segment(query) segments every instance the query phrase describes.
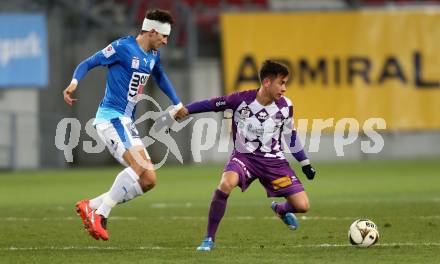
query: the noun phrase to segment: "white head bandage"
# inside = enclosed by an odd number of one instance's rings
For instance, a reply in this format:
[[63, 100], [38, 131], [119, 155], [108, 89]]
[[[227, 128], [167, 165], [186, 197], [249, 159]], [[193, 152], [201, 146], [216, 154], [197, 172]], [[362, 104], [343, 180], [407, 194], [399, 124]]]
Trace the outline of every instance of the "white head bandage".
[[142, 30], [145, 31], [149, 31], [153, 29], [159, 33], [163, 35], [170, 35], [171, 27], [172, 26], [168, 23], [164, 23], [154, 20], [152, 20], [145, 18], [142, 25]]

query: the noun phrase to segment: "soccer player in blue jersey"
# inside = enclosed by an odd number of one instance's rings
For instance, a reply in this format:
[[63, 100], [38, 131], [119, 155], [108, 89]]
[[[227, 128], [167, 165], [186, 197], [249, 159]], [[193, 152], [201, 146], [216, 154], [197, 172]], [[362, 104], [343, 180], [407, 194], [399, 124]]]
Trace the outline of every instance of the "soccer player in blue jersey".
[[156, 175], [149, 156], [143, 144], [133, 123], [136, 103], [151, 74], [161, 90], [170, 98], [174, 106], [173, 112], [179, 116], [187, 116], [187, 109], [183, 106], [172, 85], [161, 65], [159, 48], [167, 43], [173, 21], [172, 17], [168, 11], [160, 10], [152, 10], [147, 12], [140, 32], [136, 37], [130, 36], [118, 39], [79, 64], [74, 72], [72, 81], [63, 93], [64, 99], [70, 106], [77, 100], [72, 98], [72, 93], [76, 90], [78, 83], [86, 74], [91, 69], [98, 66], [106, 66], [108, 70], [105, 93], [97, 111], [94, 125], [100, 138], [104, 141], [112, 155], [126, 168], [119, 173], [110, 189], [96, 198], [79, 201], [76, 205], [76, 209], [90, 235], [96, 239], [108, 240], [109, 236], [106, 229], [107, 221], [111, 210], [115, 205], [129, 201], [152, 189], [156, 183]]
[[263, 63], [260, 72], [260, 88], [192, 103], [186, 106], [190, 115], [203, 112], [232, 110], [233, 114], [232, 128], [234, 144], [234, 149], [229, 161], [224, 169], [220, 183], [214, 192], [209, 211], [206, 236], [202, 243], [196, 250], [201, 251], [210, 251], [213, 247], [218, 226], [225, 212], [228, 197], [233, 189], [238, 186], [244, 191], [257, 178], [266, 190], [268, 197], [284, 197], [286, 201], [281, 203], [273, 202], [271, 208], [291, 230], [298, 229], [298, 222], [294, 213], [306, 213], [309, 208], [309, 201], [302, 184], [284, 156], [283, 141], [295, 158], [301, 164], [303, 172], [310, 181], [315, 177], [315, 171], [305, 153], [293, 125], [293, 106], [291, 101], [282, 95], [286, 92], [286, 84], [289, 74], [288, 69], [283, 65], [275, 61], [268, 60]]

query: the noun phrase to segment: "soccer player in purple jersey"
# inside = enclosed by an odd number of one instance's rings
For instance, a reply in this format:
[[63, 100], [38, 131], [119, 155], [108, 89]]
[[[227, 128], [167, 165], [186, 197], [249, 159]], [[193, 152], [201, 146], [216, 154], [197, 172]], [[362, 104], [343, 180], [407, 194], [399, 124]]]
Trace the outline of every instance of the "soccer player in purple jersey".
[[64, 99], [70, 106], [77, 100], [71, 97], [77, 86], [79, 81], [86, 75], [88, 71], [98, 66], [107, 66], [107, 77], [105, 93], [104, 97], [100, 104], [93, 124], [99, 136], [106, 145], [113, 156], [126, 168], [119, 172], [113, 184], [108, 191], [92, 199], [81, 200], [76, 205], [76, 209], [90, 235], [96, 239], [108, 240], [109, 236], [106, 227], [108, 218], [113, 207], [117, 205], [131, 200], [142, 195], [152, 189], [156, 183], [156, 174], [149, 155], [138, 133], [133, 121], [137, 102], [151, 75], [159, 87], [170, 99], [174, 105], [172, 112], [177, 112], [178, 115], [186, 115], [187, 111], [176, 94], [173, 86], [162, 68], [160, 58], [160, 46], [166, 45], [171, 31], [172, 17], [168, 11], [160, 10], [149, 10], [144, 19], [140, 33], [136, 36], [129, 36], [118, 39], [79, 64], [74, 72], [71, 84], [63, 91]]
[[[228, 197], [232, 190], [238, 185], [244, 192], [255, 179], [259, 180], [266, 190], [268, 197], [284, 197], [287, 201], [280, 203], [272, 202], [271, 208], [291, 230], [298, 229], [298, 221], [293, 213], [304, 213], [308, 211], [309, 205], [308, 197], [300, 181], [284, 156], [283, 140], [295, 158], [300, 162], [303, 172], [310, 181], [314, 178], [315, 172], [298, 139], [296, 131], [293, 127], [293, 106], [291, 101], [282, 95], [286, 92], [286, 84], [289, 74], [288, 69], [283, 65], [275, 61], [268, 60], [263, 63], [260, 72], [260, 88], [192, 103], [186, 106], [190, 114], [214, 111], [225, 111], [229, 109], [233, 111], [233, 119], [232, 128], [234, 144], [234, 149], [229, 160], [224, 169], [220, 183], [213, 194], [209, 212], [206, 237], [197, 249], [199, 251], [210, 251], [214, 246], [215, 237], [218, 226], [225, 212]], [[176, 115], [177, 120], [182, 117], [180, 115]]]

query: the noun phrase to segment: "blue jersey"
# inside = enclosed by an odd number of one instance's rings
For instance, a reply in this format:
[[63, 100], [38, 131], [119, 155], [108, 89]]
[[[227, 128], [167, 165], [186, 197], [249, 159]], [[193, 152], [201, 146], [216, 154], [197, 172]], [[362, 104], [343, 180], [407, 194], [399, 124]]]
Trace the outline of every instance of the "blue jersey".
[[146, 85], [147, 81], [151, 75], [155, 80], [162, 91], [164, 91], [175, 105], [179, 104], [180, 100], [177, 96], [171, 83], [164, 72], [160, 62], [160, 51], [152, 50], [145, 52], [138, 44], [133, 36], [129, 36], [116, 40], [103, 49], [95, 53], [94, 55], [80, 63], [74, 73], [73, 78], [80, 81], [89, 70], [99, 65], [108, 67], [105, 95], [101, 102], [97, 112], [94, 124], [100, 123], [123, 116], [127, 116], [133, 119], [135, 112], [135, 106], [141, 93]]

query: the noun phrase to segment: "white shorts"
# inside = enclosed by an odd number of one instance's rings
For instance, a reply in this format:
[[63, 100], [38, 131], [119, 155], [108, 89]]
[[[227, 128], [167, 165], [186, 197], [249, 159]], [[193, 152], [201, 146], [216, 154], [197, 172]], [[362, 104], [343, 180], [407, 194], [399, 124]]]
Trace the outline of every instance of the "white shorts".
[[120, 162], [124, 166], [128, 167], [128, 165], [124, 159], [123, 160], [123, 155], [126, 151], [135, 146], [141, 146], [144, 150], [147, 158], [150, 159], [150, 157], [148, 154], [136, 128], [131, 119], [127, 117], [119, 117], [121, 118], [116, 118], [104, 123], [100, 123], [95, 126], [97, 131], [98, 135], [108, 148], [112, 156]]

